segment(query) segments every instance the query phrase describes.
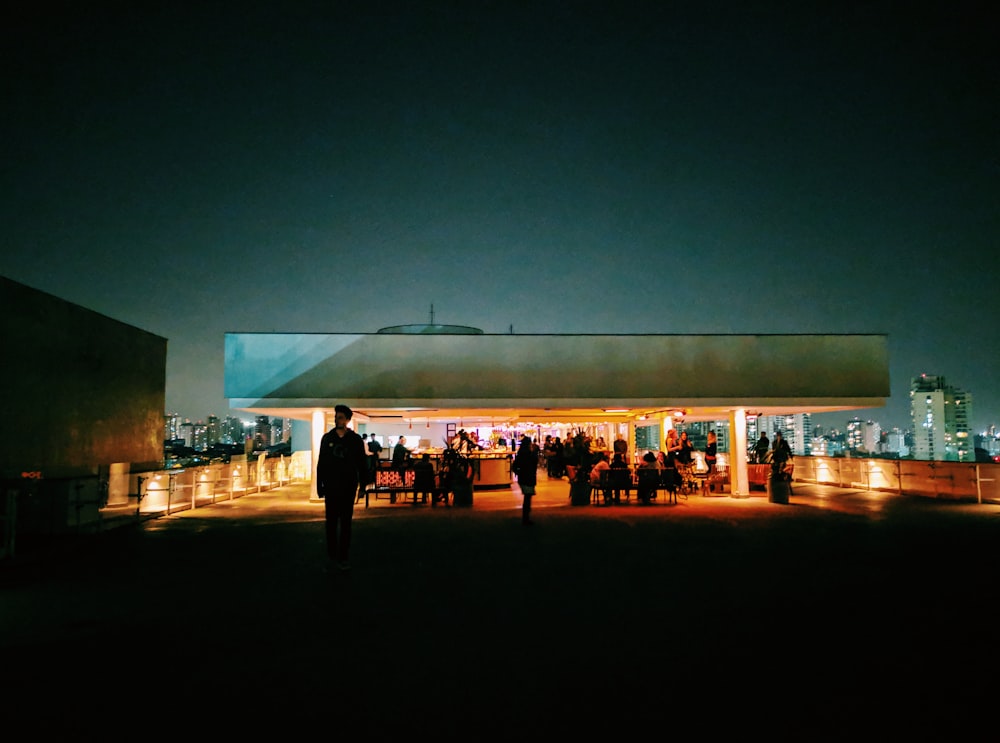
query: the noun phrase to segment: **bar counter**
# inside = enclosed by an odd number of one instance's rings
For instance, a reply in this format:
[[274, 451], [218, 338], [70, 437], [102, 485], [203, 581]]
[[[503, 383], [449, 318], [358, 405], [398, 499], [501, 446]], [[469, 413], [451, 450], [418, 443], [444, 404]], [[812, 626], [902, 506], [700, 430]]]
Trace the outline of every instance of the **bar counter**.
[[[473, 464], [473, 487], [479, 489], [496, 489], [509, 488], [512, 482], [511, 471], [511, 463], [515, 451], [501, 449], [492, 451], [477, 451], [466, 456]], [[439, 461], [444, 451], [440, 448], [429, 448], [414, 452], [413, 459], [419, 459], [423, 453], [429, 454], [431, 459], [435, 461], [435, 469], [441, 469]]]

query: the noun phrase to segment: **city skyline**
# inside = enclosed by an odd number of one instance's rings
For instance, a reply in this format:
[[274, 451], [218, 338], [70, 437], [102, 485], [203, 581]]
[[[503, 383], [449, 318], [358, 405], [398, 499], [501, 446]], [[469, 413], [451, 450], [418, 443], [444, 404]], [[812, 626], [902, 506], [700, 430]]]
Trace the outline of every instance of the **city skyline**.
[[618, 3], [604, 8], [543, 1], [529, 6], [393, 3], [323, 8], [307, 2], [238, 4], [226, 1], [199, 6], [144, 7], [122, 15], [110, 7], [19, 8], [8, 22], [6, 110], [0, 128], [9, 153], [0, 175], [1, 275], [167, 339], [166, 408], [188, 417], [229, 412], [223, 381], [226, 332], [376, 332], [382, 327], [426, 322], [433, 304], [437, 322], [477, 327], [488, 333], [886, 334], [892, 390], [885, 407], [856, 412], [901, 427], [908, 424], [910, 378], [938, 374], [973, 394], [973, 429], [1000, 423], [1000, 387], [994, 380], [1000, 343], [987, 315], [1000, 280], [994, 245], [1000, 222], [1000, 146], [993, 122], [1000, 118], [991, 26], [975, 3], [929, 4], [902, 12], [888, 0], [852, 5]]

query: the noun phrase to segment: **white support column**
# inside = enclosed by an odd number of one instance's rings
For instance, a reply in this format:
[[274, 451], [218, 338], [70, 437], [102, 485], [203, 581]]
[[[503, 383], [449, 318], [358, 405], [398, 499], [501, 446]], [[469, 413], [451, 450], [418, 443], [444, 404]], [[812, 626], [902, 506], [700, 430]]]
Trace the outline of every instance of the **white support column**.
[[326, 432], [326, 426], [325, 413], [321, 410], [316, 410], [312, 411], [311, 428], [312, 476], [310, 479], [310, 500], [318, 500], [317, 479], [315, 475], [319, 452], [320, 444], [322, 437]]
[[732, 435], [730, 445], [730, 467], [731, 495], [736, 498], [749, 497], [749, 482], [747, 464], [747, 435], [746, 410], [741, 408], [730, 411], [730, 430]]

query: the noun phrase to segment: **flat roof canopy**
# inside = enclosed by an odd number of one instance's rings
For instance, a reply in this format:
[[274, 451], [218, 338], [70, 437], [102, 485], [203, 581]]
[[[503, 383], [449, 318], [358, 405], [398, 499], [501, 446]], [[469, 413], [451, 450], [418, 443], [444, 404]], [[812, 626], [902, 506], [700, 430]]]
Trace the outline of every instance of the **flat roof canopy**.
[[257, 414], [307, 420], [315, 410], [345, 403], [364, 417], [426, 421], [622, 421], [662, 411], [685, 410], [685, 420], [726, 419], [735, 408], [763, 414], [818, 413], [884, 406], [890, 391], [886, 335], [879, 334], [641, 335], [566, 334], [270, 333], [227, 333], [225, 337], [225, 394], [232, 407]]

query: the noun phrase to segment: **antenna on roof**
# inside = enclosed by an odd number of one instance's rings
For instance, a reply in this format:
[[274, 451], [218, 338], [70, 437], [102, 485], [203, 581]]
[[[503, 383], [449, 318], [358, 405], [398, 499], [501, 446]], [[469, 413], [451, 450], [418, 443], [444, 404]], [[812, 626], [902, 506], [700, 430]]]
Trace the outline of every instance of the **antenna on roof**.
[[511, 324], [509, 327], [509, 334], [513, 335], [514, 333], [513, 329], [513, 325]]
[[430, 308], [430, 325], [434, 325], [434, 308], [433, 303], [431, 303]]

